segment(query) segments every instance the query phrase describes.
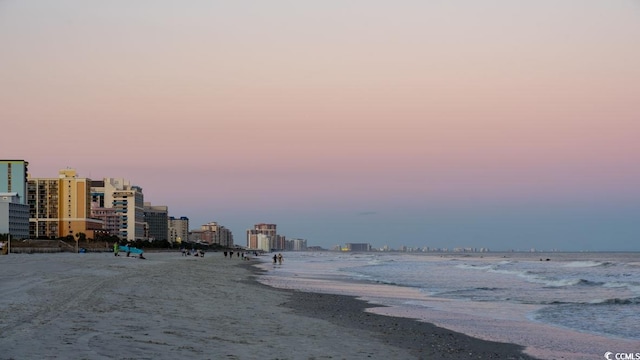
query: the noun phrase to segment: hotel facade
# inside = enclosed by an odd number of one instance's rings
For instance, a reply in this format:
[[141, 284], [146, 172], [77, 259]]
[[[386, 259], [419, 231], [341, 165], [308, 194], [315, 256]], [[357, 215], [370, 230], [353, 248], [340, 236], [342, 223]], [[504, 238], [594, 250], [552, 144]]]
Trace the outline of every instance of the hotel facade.
[[144, 202], [144, 220], [147, 226], [147, 236], [149, 241], [169, 241], [168, 220], [168, 206], [162, 205], [153, 205], [148, 202]]
[[172, 243], [178, 243], [187, 242], [189, 239], [189, 218], [184, 216], [177, 218], [170, 216], [168, 219], [168, 223], [169, 241]]
[[9, 234], [16, 239], [24, 239], [29, 238], [29, 208], [27, 204], [28, 172], [28, 162], [24, 160], [0, 160], [0, 234]]
[[12, 239], [29, 239], [29, 206], [22, 203], [18, 194], [19, 193], [0, 193], [0, 234], [9, 234]]
[[188, 241], [198, 243], [196, 242], [205, 243], [211, 245], [219, 245], [223, 247], [233, 247], [234, 244], [232, 232], [228, 229], [220, 225], [216, 222], [209, 222], [209, 223], [202, 225], [199, 230], [192, 230]]
[[[247, 229], [247, 249], [258, 249], [265, 250], [266, 247], [270, 250], [285, 250], [286, 246], [286, 237], [277, 234], [277, 225], [273, 224], [259, 223], [260, 224], [255, 224], [253, 229]], [[268, 240], [268, 246], [264, 244]]]
[[24, 160], [0, 160], [0, 193], [17, 193], [22, 204], [27, 204], [28, 171], [28, 162]]
[[127, 180], [120, 178], [105, 178], [101, 181], [95, 181], [91, 188], [91, 201], [95, 203], [94, 211], [99, 211], [103, 208], [114, 209], [116, 215], [119, 219], [118, 223], [120, 227], [117, 235], [122, 239], [126, 239], [127, 241], [146, 240], [145, 233], [144, 204], [144, 196], [141, 187], [133, 185]]
[[27, 199], [29, 207], [29, 234], [31, 238], [57, 238], [76, 235], [82, 233], [91, 238], [95, 237], [95, 232], [103, 229], [103, 222], [91, 217], [91, 199], [90, 194], [91, 180], [87, 178], [79, 178], [74, 169], [59, 170], [59, 178], [28, 178]]

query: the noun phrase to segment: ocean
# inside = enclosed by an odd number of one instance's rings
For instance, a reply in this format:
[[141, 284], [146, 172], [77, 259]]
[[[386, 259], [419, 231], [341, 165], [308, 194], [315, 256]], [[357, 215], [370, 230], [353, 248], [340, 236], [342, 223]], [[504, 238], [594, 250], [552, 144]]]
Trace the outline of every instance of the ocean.
[[526, 346], [529, 354], [545, 359], [602, 359], [605, 352], [632, 354], [640, 353], [640, 253], [394, 253], [286, 252], [283, 265], [273, 265], [268, 257], [262, 257], [261, 268], [268, 270], [259, 280], [273, 287], [356, 296], [374, 304], [384, 305], [370, 310], [381, 314], [414, 318], [483, 339], [514, 343]]

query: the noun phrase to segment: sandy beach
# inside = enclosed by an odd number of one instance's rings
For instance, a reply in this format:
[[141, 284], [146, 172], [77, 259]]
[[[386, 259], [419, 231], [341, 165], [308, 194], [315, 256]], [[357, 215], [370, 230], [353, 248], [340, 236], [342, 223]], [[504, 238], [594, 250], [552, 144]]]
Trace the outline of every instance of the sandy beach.
[[227, 259], [220, 253], [208, 253], [203, 257], [184, 257], [178, 252], [145, 253], [146, 260], [114, 256], [110, 253], [12, 254], [0, 258], [0, 359], [309, 359], [529, 359], [518, 345], [488, 342], [476, 339], [422, 322], [367, 313], [362, 310], [369, 305], [352, 297], [298, 292], [270, 288], [253, 280], [257, 269], [239, 258]]

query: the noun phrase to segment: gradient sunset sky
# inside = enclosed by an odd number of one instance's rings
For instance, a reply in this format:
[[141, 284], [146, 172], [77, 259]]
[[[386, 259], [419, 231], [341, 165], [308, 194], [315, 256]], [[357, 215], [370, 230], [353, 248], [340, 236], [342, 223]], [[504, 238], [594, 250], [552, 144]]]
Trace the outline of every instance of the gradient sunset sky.
[[290, 1], [172, 1], [0, 0], [0, 159], [27, 159], [33, 177], [55, 177], [60, 169], [74, 167], [82, 178], [122, 177], [143, 188], [146, 202], [169, 206], [170, 216], [189, 216], [192, 228], [213, 220], [233, 230], [236, 244], [245, 245], [245, 230], [260, 222], [276, 223], [280, 234], [307, 239], [309, 244], [327, 247], [348, 242], [369, 242], [374, 246], [487, 247], [493, 250], [640, 250], [640, 2], [635, 0], [493, 1], [356, 0]]

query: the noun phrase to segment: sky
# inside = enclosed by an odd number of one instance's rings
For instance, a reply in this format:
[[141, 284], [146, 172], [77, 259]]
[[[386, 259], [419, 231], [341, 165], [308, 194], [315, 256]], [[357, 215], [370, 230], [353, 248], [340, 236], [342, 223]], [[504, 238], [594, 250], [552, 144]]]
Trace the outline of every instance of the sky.
[[474, 247], [494, 250], [639, 251], [640, 243], [640, 1], [565, 0], [561, 1], [459, 0], [189, 1], [0, 0], [0, 159], [27, 159], [32, 177], [54, 177], [67, 166], [92, 179], [122, 177], [143, 188], [146, 202], [168, 206], [170, 216], [189, 216], [192, 229], [214, 220], [232, 230], [236, 244], [246, 245], [246, 230], [258, 223], [276, 223], [280, 234], [326, 248], [349, 242], [364, 242], [376, 247]]

